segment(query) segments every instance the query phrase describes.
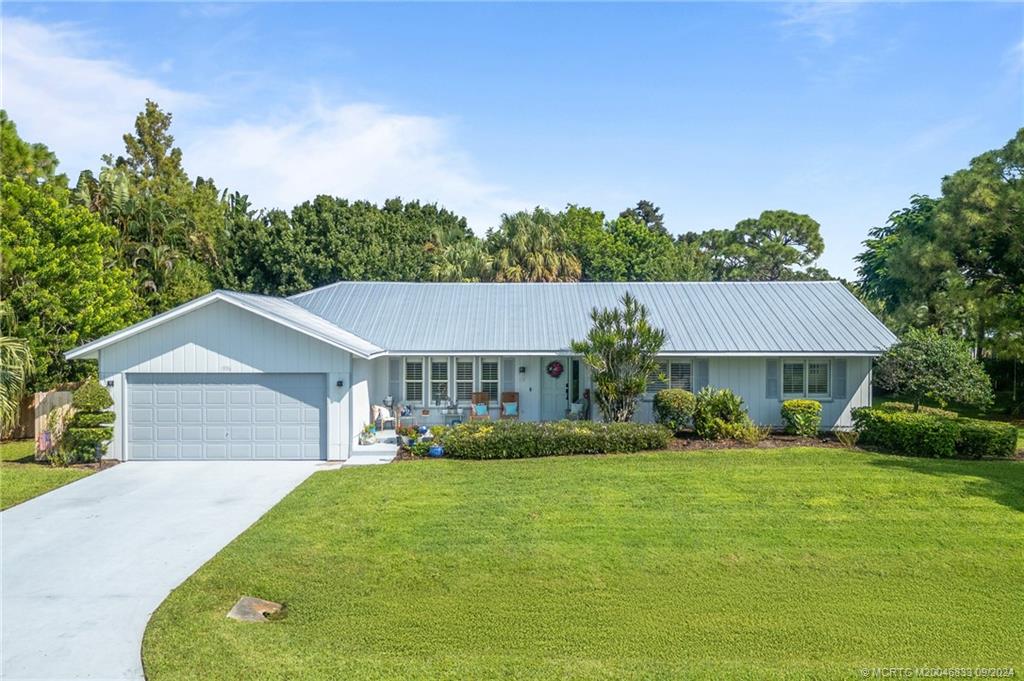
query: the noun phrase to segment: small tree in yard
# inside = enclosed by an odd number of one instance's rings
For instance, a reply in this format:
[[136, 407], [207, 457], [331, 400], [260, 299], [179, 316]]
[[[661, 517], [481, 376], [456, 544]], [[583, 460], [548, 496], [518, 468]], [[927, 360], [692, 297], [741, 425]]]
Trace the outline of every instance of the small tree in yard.
[[102, 387], [96, 379], [90, 379], [75, 390], [72, 400], [73, 415], [68, 425], [60, 448], [61, 450], [57, 463], [91, 462], [95, 459], [99, 464], [113, 435], [112, 425], [116, 415], [108, 409], [113, 405], [113, 401], [106, 388]]
[[581, 355], [584, 361], [591, 369], [595, 388], [595, 401], [605, 421], [622, 422], [631, 420], [639, 397], [644, 393], [649, 376], [658, 372], [656, 356], [663, 346], [666, 338], [664, 331], [650, 326], [647, 308], [627, 293], [622, 299], [622, 308], [604, 309], [594, 308], [591, 313], [593, 325], [586, 338], [571, 344], [573, 351]]
[[968, 345], [958, 338], [939, 334], [933, 330], [911, 329], [898, 344], [879, 357], [875, 375], [878, 385], [884, 389], [907, 397], [918, 411], [924, 398], [935, 400], [941, 407], [951, 402], [980, 407], [988, 406], [994, 400], [991, 383], [981, 364], [971, 356]]

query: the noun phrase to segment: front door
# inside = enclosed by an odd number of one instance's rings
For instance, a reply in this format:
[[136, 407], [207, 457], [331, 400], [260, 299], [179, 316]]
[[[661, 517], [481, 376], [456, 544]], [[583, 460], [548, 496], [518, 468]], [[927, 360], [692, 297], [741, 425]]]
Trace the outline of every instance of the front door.
[[566, 357], [546, 357], [542, 359], [540, 382], [541, 386], [541, 421], [553, 421], [565, 419], [569, 403], [569, 391], [571, 368]]

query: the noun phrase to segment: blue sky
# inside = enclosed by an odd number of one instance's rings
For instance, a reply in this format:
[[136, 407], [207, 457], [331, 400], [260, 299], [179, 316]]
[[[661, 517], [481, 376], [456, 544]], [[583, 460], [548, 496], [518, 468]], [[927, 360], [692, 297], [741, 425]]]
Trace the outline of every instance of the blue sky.
[[572, 201], [614, 213], [644, 197], [662, 206], [671, 232], [726, 227], [766, 209], [784, 208], [808, 213], [821, 223], [827, 249], [820, 263], [839, 276], [852, 276], [860, 241], [914, 193], [937, 193], [941, 178], [985, 150], [1003, 145], [1024, 122], [1024, 4], [483, 4], [21, 5], [4, 3], [3, 103], [27, 139], [49, 143], [73, 179], [83, 167], [98, 167], [100, 154], [121, 149], [119, 139], [148, 95], [175, 114], [174, 130], [189, 170], [249, 194], [256, 205], [288, 207], [319, 192], [377, 200], [393, 195], [439, 202], [467, 216], [478, 233], [497, 223], [500, 213], [540, 205], [557, 210]]

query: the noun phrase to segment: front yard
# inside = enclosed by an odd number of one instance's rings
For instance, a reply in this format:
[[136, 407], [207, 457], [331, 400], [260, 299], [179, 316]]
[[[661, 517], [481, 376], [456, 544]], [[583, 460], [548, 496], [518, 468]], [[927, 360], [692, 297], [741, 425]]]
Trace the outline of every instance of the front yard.
[[[149, 681], [173, 679], [503, 678], [860, 677], [862, 668], [929, 665], [939, 667], [1024, 667], [1024, 463], [913, 459], [836, 449], [794, 449], [700, 451], [488, 462], [418, 461], [317, 473], [170, 595], [151, 620], [144, 642], [144, 661]], [[287, 617], [269, 624], [241, 624], [224, 615], [241, 594], [287, 603]]]
[[0, 443], [0, 511], [91, 474], [93, 470], [81, 467], [67, 468], [53, 468], [48, 463], [34, 461], [34, 443], [31, 439]]

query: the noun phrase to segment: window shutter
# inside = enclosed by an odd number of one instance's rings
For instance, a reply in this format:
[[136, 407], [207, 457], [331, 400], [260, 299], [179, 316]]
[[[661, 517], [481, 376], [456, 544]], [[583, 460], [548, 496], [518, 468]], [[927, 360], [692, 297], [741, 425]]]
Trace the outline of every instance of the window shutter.
[[709, 384], [709, 360], [706, 358], [699, 358], [695, 361], [694, 372], [694, 392], [698, 392]]
[[838, 358], [833, 361], [833, 389], [832, 393], [834, 398], [845, 398], [847, 389], [847, 360], [844, 358]]
[[779, 361], [776, 359], [766, 359], [766, 370], [765, 397], [768, 399], [779, 399], [780, 390], [779, 381]]
[[402, 400], [401, 378], [401, 358], [393, 357], [388, 359], [388, 393], [394, 399], [396, 403]]
[[502, 373], [501, 377], [502, 391], [507, 392], [515, 391], [515, 379], [516, 363], [514, 358], [507, 357], [502, 359]]

